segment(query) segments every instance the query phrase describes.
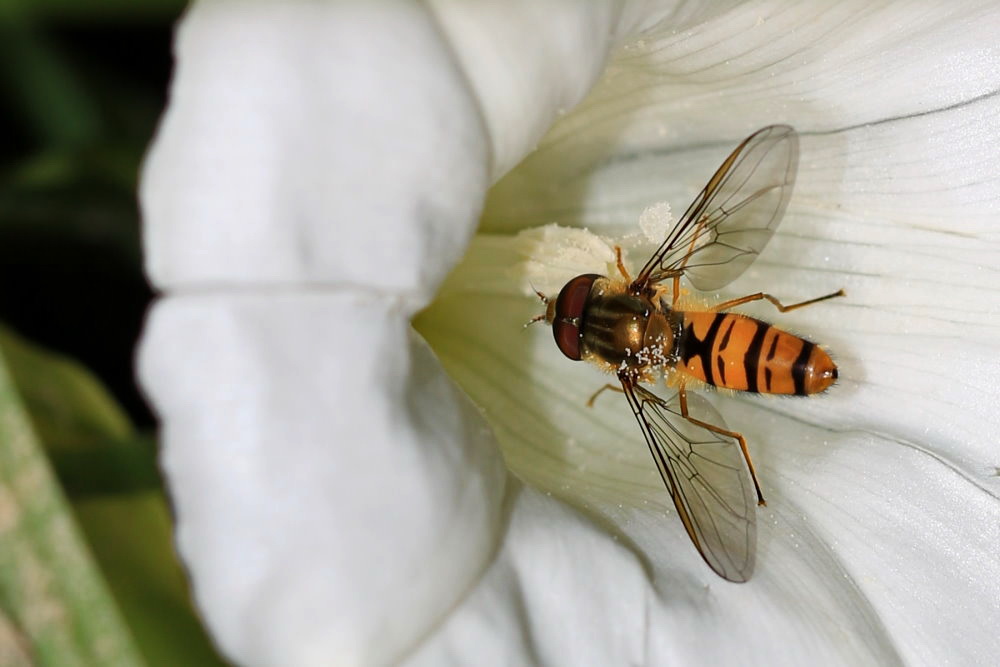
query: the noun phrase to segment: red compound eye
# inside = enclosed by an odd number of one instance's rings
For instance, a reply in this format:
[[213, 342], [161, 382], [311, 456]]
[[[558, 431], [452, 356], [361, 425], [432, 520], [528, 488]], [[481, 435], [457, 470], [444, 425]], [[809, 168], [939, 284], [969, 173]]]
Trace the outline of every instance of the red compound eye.
[[584, 313], [591, 288], [595, 280], [601, 276], [597, 274], [584, 274], [571, 279], [561, 290], [556, 300], [555, 315], [552, 325], [554, 337], [558, 347], [564, 355], [573, 360], [581, 360], [580, 340]]

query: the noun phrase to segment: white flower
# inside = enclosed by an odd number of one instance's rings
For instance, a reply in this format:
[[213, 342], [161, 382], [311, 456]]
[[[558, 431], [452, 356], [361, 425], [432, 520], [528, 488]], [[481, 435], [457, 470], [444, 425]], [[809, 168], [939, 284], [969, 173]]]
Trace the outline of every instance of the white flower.
[[[750, 3], [726, 9], [633, 2], [431, 3], [202, 2], [191, 9], [179, 30], [171, 102], [145, 168], [142, 193], [149, 274], [165, 295], [151, 314], [141, 355], [141, 377], [163, 420], [163, 462], [177, 510], [179, 546], [209, 628], [229, 658], [244, 664], [381, 664], [407, 658], [418, 664], [618, 664], [989, 663], [1000, 649], [1000, 508], [997, 326], [1000, 109], [1000, 13], [990, 4]], [[756, 128], [779, 121], [797, 126], [802, 144], [798, 184], [781, 231], [755, 265], [726, 294], [766, 290], [789, 302], [845, 288], [848, 298], [779, 316], [766, 305], [748, 310], [827, 344], [840, 363], [841, 383], [814, 400], [710, 398], [750, 442], [769, 504], [759, 510], [758, 570], [746, 585], [727, 584], [706, 568], [687, 540], [620, 397], [604, 396], [593, 411], [582, 404], [606, 378], [559, 355], [546, 329], [520, 329], [540, 306], [525, 296], [520, 264], [535, 259], [514, 232], [555, 221], [618, 236], [637, 232], [640, 212], [656, 201], [683, 208], [734, 144]], [[469, 399], [451, 381], [409, 321], [428, 304], [415, 323]], [[430, 302], [471, 241], [468, 255], [434, 304]]]

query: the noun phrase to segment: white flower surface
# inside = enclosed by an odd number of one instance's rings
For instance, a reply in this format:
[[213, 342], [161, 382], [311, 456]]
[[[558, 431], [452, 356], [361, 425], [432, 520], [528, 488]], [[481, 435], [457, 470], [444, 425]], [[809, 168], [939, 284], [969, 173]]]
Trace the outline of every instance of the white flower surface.
[[[148, 273], [162, 294], [148, 321], [140, 356], [140, 376], [162, 420], [163, 463], [176, 509], [178, 545], [208, 627], [227, 657], [246, 665], [410, 664], [989, 664], [1000, 651], [1000, 452], [996, 398], [1000, 392], [1000, 178], [995, 165], [1000, 136], [1000, 12], [990, 3], [786, 3], [530, 2], [275, 2], [196, 2], [178, 29], [172, 98], [144, 170], [142, 192]], [[769, 505], [758, 510], [758, 568], [746, 585], [722, 581], [701, 561], [684, 532], [626, 406], [617, 394], [583, 405], [607, 377], [561, 356], [544, 326], [521, 327], [541, 309], [528, 283], [551, 294], [577, 272], [613, 270], [612, 246], [598, 237], [634, 239], [627, 260], [641, 265], [645, 232], [684, 208], [739, 139], [772, 122], [795, 125], [802, 139], [798, 181], [785, 221], [759, 260], [721, 298], [767, 290], [789, 303], [845, 288], [848, 297], [780, 316], [767, 303], [744, 309], [828, 346], [840, 366], [840, 383], [825, 395], [806, 400], [709, 396], [731, 426], [747, 436]]]

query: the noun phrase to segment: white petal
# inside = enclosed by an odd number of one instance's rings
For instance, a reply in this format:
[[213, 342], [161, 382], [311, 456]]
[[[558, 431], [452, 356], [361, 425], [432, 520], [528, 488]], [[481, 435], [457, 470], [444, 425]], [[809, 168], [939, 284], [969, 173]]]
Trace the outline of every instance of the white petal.
[[147, 328], [141, 370], [144, 383], [165, 418], [163, 463], [178, 516], [178, 545], [190, 568], [199, 603], [217, 639], [230, 656], [244, 664], [328, 664], [331, 656], [348, 663], [385, 663], [415, 644], [462, 596], [496, 546], [505, 473], [492, 437], [473, 405], [453, 388], [425, 346], [393, 308], [349, 293], [187, 297], [161, 302]]
[[[197, 600], [226, 655], [246, 664], [386, 663], [401, 657], [435, 627], [486, 567], [501, 533], [501, 502], [505, 477], [492, 437], [478, 413], [454, 388], [409, 328], [409, 316], [429, 298], [473, 232], [489, 169], [489, 146], [475, 102], [434, 21], [413, 4], [204, 3], [194, 6], [180, 29], [171, 104], [144, 171], [142, 194], [148, 264], [152, 280], [169, 295], [154, 308], [141, 353], [141, 378], [163, 420], [164, 466], [177, 508], [179, 548], [192, 573]], [[589, 539], [611, 543], [610, 537], [590, 531]]]
[[[792, 122], [804, 134], [798, 187], [782, 229], [759, 263], [731, 288], [732, 296], [767, 289], [789, 303], [846, 287], [849, 298], [781, 316], [766, 304], [750, 311], [829, 344], [841, 367], [841, 384], [828, 395], [809, 401], [712, 399], [750, 440], [770, 504], [762, 510], [758, 570], [749, 586], [733, 589], [706, 574], [674, 517], [655, 517], [665, 499], [627, 411], [610, 399], [590, 413], [581, 406], [605, 378], [560, 359], [546, 331], [519, 334], [479, 325], [483, 312], [525, 322], [539, 307], [516, 296], [525, 274], [508, 268], [527, 259], [518, 243], [486, 236], [474, 246], [475, 272], [455, 275], [455, 288], [420, 321], [449, 368], [478, 402], [488, 405], [509, 465], [528, 481], [579, 504], [624, 532], [637, 553], [650, 561], [661, 604], [653, 605], [650, 661], [809, 663], [819, 654], [835, 662], [936, 661], [988, 662], [1000, 647], [992, 628], [1000, 613], [997, 564], [991, 553], [1000, 533], [1000, 494], [991, 435], [1000, 425], [993, 403], [1000, 377], [996, 332], [999, 253], [992, 237], [1000, 190], [993, 163], [1000, 132], [1000, 76], [992, 65], [1000, 16], [990, 6], [857, 8], [853, 6], [767, 8], [753, 3], [683, 33], [648, 36], [623, 57], [579, 110], [559, 123], [534, 153], [495, 188], [484, 216], [491, 230], [510, 230], [555, 221], [632, 232], [642, 209], [662, 199], [680, 211], [739, 138], [767, 122]], [[491, 270], [481, 262], [492, 253], [495, 273], [508, 269], [509, 290], [475, 282]]]
[[[988, 1], [928, 6], [885, 3], [790, 4], [782, 8], [751, 1], [694, 26], [667, 24], [617, 53], [605, 75], [579, 108], [556, 124], [530, 156], [492, 189], [483, 218], [490, 231], [513, 230], [554, 222], [603, 228], [633, 224], [637, 214], [654, 201], [668, 200], [679, 214], [732, 146], [751, 132], [770, 123], [788, 123], [806, 135], [799, 185], [806, 187], [810, 172], [823, 179], [826, 195], [849, 194], [870, 206], [891, 201], [892, 208], [927, 216], [927, 207], [961, 197], [963, 214], [973, 211], [982, 219], [996, 211], [995, 178], [986, 161], [993, 147], [987, 140], [1000, 131], [996, 109], [1000, 92], [999, 48], [993, 36], [1000, 28], [1000, 15]], [[865, 137], [876, 137], [874, 145], [856, 146]], [[876, 139], [888, 131], [892, 141]], [[883, 195], [903, 195], [892, 201]]]
[[647, 621], [651, 594], [645, 566], [629, 548], [608, 538], [606, 531], [582, 516], [572, 512], [530, 487], [510, 489], [510, 522], [506, 528], [504, 546], [477, 587], [436, 634], [427, 641], [414, 656], [413, 665], [467, 664], [474, 659], [478, 664], [590, 664], [599, 665], [648, 664], [645, 635], [637, 630]]
[[[712, 396], [731, 424], [748, 437], [770, 504], [758, 512], [759, 550], [757, 571], [749, 584], [739, 587], [720, 581], [704, 566], [681, 528], [627, 407], [617, 396], [602, 397], [594, 409], [585, 408], [586, 399], [608, 379], [593, 369], [561, 358], [545, 328], [522, 331], [494, 326], [494, 318], [524, 322], [541, 307], [523, 297], [517, 277], [526, 246], [520, 239], [482, 237], [474, 243], [469, 261], [449, 280], [444, 296], [416, 321], [455, 378], [487, 410], [513, 472], [535, 486], [582, 507], [639, 559], [657, 595], [643, 615], [653, 620], [630, 626], [614, 614], [602, 615], [607, 629], [584, 631], [601, 648], [618, 651], [611, 663], [628, 662], [629, 649], [606, 640], [623, 632], [640, 635], [649, 648], [648, 661], [737, 662], [750, 653], [764, 663], [775, 659], [775, 641], [788, 664], [807, 663], [816, 652], [838, 662], [889, 661], [950, 652], [952, 633], [964, 632], [963, 656], [978, 659], [999, 648], [990, 624], [964, 629], [970, 610], [995, 612], [999, 590], [984, 583], [1000, 575], [991, 547], [1000, 536], [1000, 507], [994, 482], [984, 477], [983, 461], [967, 470], [935, 451], [948, 441], [925, 435], [909, 442], [885, 419], [858, 430], [859, 415], [894, 412], [913, 429], [925, 429], [939, 418], [927, 405], [899, 406], [897, 396], [906, 395], [912, 377], [887, 372], [874, 387], [858, 381], [859, 368], [898, 361], [886, 348], [865, 355], [866, 338], [847, 300], [815, 310], [768, 317], [801, 332], [837, 335], [831, 346], [842, 362], [842, 384], [826, 395], [808, 400], [761, 399], [750, 401]], [[576, 571], [574, 581], [584, 591], [552, 589], [572, 609], [613, 577], [595, 583], [594, 572], [603, 572], [603, 560], [588, 552], [559, 562], [537, 561], [551, 572]], [[491, 616], [519, 613], [523, 600], [495, 600], [478, 591], [450, 620], [451, 633], [476, 622], [488, 597]], [[536, 622], [529, 646], [538, 655], [572, 652], [576, 648], [529, 611]], [[977, 396], [952, 380], [948, 389], [971, 401]], [[949, 607], [928, 612], [929, 599], [950, 599]], [[996, 428], [964, 415], [964, 428]], [[496, 278], [512, 267], [505, 293]], [[995, 363], [983, 382], [1000, 382]], [[925, 362], [923, 367], [941, 381], [942, 371]], [[443, 651], [452, 652], [455, 639], [444, 639]], [[822, 247], [833, 252], [844, 247], [827, 241]], [[594, 264], [581, 266], [576, 272], [596, 270]], [[895, 345], [907, 351], [906, 338]], [[618, 570], [629, 581], [628, 568]]]
[[487, 183], [489, 149], [479, 111], [432, 18], [414, 3], [331, 3], [299, 2], [201, 2], [192, 7], [178, 31], [171, 102], [145, 166], [142, 190], [147, 267], [154, 282], [167, 288], [273, 283], [334, 283], [394, 290], [425, 301], [462, 252], [472, 230]]
[[[810, 403], [718, 401], [750, 439], [771, 495], [762, 523], [758, 573], [746, 587], [721, 583], [695, 556], [625, 415], [610, 400], [587, 412], [581, 404], [604, 379], [558, 358], [544, 330], [522, 334], [515, 326], [537, 312], [515, 279], [488, 299], [455, 290], [423, 319], [446, 363], [492, 418], [510, 466], [530, 484], [576, 503], [590, 520], [515, 484], [500, 515], [503, 478], [481, 423], [407, 331], [407, 318], [436, 288], [471, 234], [485, 183], [517, 161], [555, 116], [582, 96], [611, 46], [664, 10], [549, 2], [553, 14], [503, 13], [438, 2], [432, 20], [411, 5], [203, 4], [195, 7], [181, 32], [172, 106], [150, 157], [143, 192], [151, 275], [163, 288], [218, 290], [218, 296], [176, 295], [157, 308], [143, 354], [143, 378], [165, 420], [165, 462], [178, 506], [180, 541], [210, 625], [230, 656], [254, 664], [388, 661], [414, 649], [417, 660], [466, 663], [491, 646], [498, 659], [580, 662], [805, 662], [820, 655], [847, 663], [944, 658], [962, 635], [961, 658], [980, 662], [1000, 648], [988, 622], [970, 627], [969, 616], [996, 615], [996, 483], [984, 475], [996, 422], [983, 395], [1000, 384], [993, 341], [996, 251], [982, 244], [999, 200], [989, 152], [996, 142], [995, 16], [987, 9], [801, 5], [778, 8], [752, 2], [703, 22], [687, 8], [622, 56], [579, 112], [567, 116], [493, 193], [485, 218], [495, 231], [560, 220], [621, 231], [650, 203], [668, 199], [679, 211], [735, 141], [762, 124], [790, 120], [806, 133], [798, 196], [771, 254], [735, 288], [764, 285], [791, 299], [846, 285], [852, 300], [781, 319], [800, 331], [819, 332], [837, 353], [846, 379], [839, 392]], [[260, 285], [338, 285], [300, 294]], [[930, 266], [947, 280], [911, 281]], [[232, 286], [261, 292], [238, 299], [220, 290]], [[973, 325], [969, 346], [952, 338]], [[975, 283], [962, 267], [983, 266]], [[421, 420], [432, 409], [442, 424]]]
[[485, 2], [471, 3], [464, 0], [430, 0], [441, 24], [478, 98], [494, 147], [492, 170], [494, 177], [500, 176], [521, 160], [557, 118], [577, 105], [602, 73], [612, 48], [631, 35], [656, 21], [670, 10], [665, 4], [617, 0], [591, 0], [584, 4], [571, 0], [520, 0], [498, 3]]

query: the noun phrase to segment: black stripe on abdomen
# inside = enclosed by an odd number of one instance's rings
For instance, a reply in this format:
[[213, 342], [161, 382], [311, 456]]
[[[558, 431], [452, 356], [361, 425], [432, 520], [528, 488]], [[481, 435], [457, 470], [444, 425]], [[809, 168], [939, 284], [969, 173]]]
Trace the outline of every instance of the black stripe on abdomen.
[[719, 353], [723, 352], [728, 346], [730, 340], [731, 334], [736, 323], [736, 318], [732, 317], [730, 320], [730, 324], [726, 331], [720, 344]]
[[744, 370], [747, 381], [747, 392], [759, 392], [758, 385], [758, 369], [763, 343], [770, 326], [756, 320], [752, 320], [757, 328], [753, 338], [744, 356]]
[[815, 344], [803, 340], [803, 346], [791, 369], [796, 395], [806, 395], [805, 386], [805, 378], [807, 365], [813, 350]]
[[681, 349], [681, 357], [686, 366], [690, 359], [696, 356], [700, 358], [705, 375], [706, 382], [713, 385], [717, 384], [714, 378], [712, 359], [712, 351], [717, 334], [726, 315], [720, 313], [715, 315], [704, 339], [698, 339], [695, 334], [693, 324], [689, 324], [684, 330]]
[[767, 357], [767, 361], [770, 362], [774, 357], [776, 353], [776, 348], [778, 343], [779, 335], [775, 335], [772, 341]]

